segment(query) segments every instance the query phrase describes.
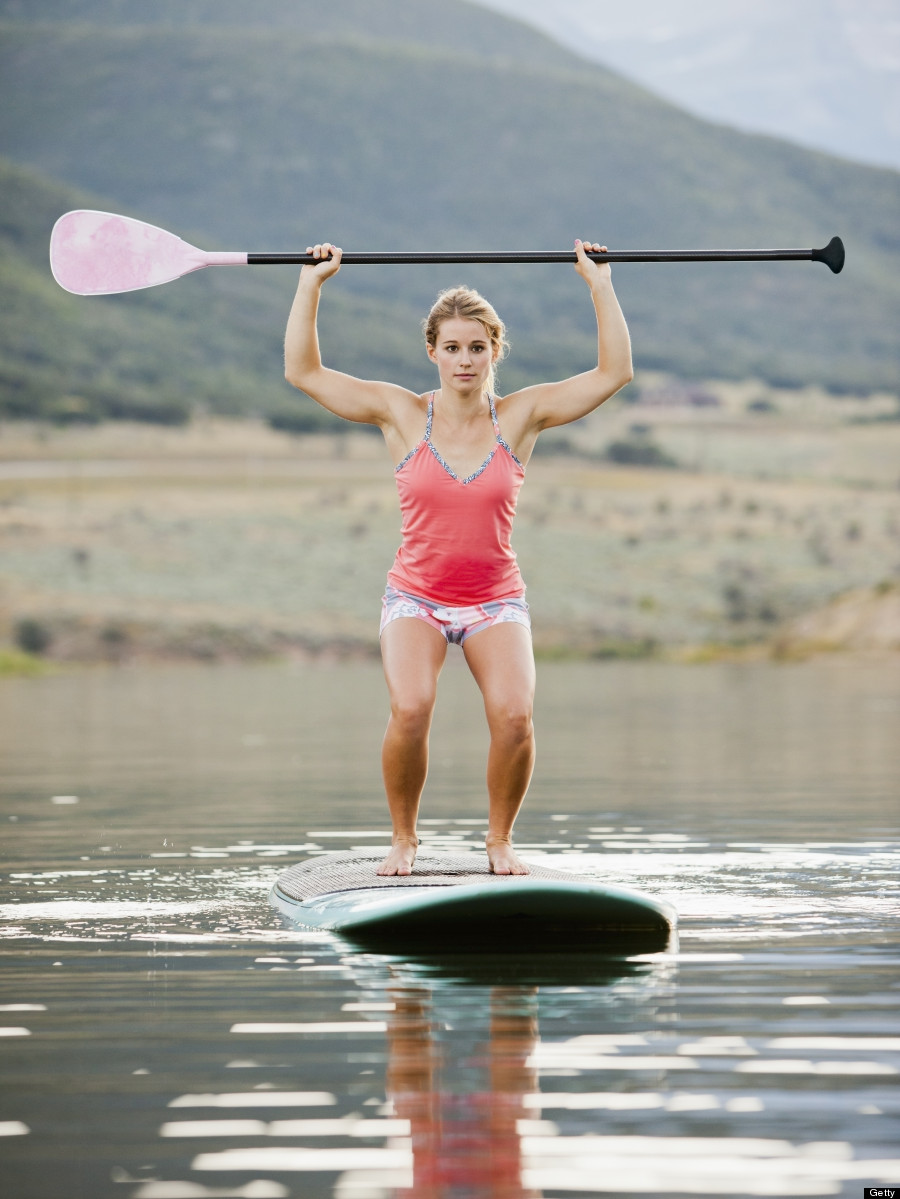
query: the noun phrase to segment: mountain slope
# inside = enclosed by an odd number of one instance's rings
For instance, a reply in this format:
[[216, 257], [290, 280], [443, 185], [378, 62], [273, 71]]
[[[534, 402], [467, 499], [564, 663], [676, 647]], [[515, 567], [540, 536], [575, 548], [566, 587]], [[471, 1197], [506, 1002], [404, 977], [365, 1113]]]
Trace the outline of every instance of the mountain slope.
[[730, 0], [729, 4], [711, 4], [706, 0], [633, 0], [627, 4], [604, 0], [502, 0], [480, 0], [488, 8], [531, 23], [582, 55], [607, 65], [694, 114], [743, 129], [763, 131], [854, 160], [900, 168], [900, 69], [900, 23], [896, 4], [882, 0]]
[[[307, 37], [284, 30], [97, 28], [61, 25], [0, 29], [0, 148], [9, 158], [109, 198], [104, 205], [134, 212], [210, 247], [287, 250], [325, 236], [359, 249], [566, 247], [574, 235], [601, 237], [616, 248], [822, 244], [839, 231], [848, 243], [848, 267], [837, 279], [820, 265], [620, 267], [615, 278], [631, 325], [637, 363], [691, 375], [760, 376], [780, 383], [820, 382], [844, 390], [898, 385], [895, 315], [900, 308], [900, 245], [894, 215], [900, 206], [900, 175], [862, 168], [766, 138], [741, 136], [687, 116], [601, 69], [524, 66], [375, 40]], [[347, 268], [330, 287], [323, 319], [332, 321], [339, 366], [360, 373], [420, 379], [415, 319], [439, 286], [464, 278], [490, 293], [510, 323], [515, 352], [504, 374], [505, 387], [586, 367], [591, 353], [591, 312], [581, 283], [568, 268], [383, 268]], [[185, 309], [196, 285], [213, 287], [226, 325], [252, 311], [257, 345], [279, 340], [293, 279], [277, 270], [270, 281], [253, 272], [215, 272], [216, 283], [183, 280], [160, 290]], [[341, 326], [339, 315], [353, 310], [360, 319]], [[251, 375], [258, 363], [251, 352], [244, 361]]]
[[[197, 407], [222, 414], [280, 415], [296, 429], [343, 428], [342, 424], [290, 389], [282, 378], [282, 334], [294, 282], [294, 271], [209, 271], [189, 276], [178, 286], [86, 300], [63, 292], [51, 278], [47, 256], [47, 231], [59, 213], [74, 207], [111, 207], [104, 199], [66, 187], [0, 160], [0, 417], [35, 417], [69, 422], [124, 418], [179, 424]], [[356, 329], [351, 367], [387, 374], [400, 364], [409, 364], [401, 379], [424, 388], [431, 376], [415, 329], [415, 315], [398, 304], [380, 304], [339, 293], [322, 321], [325, 353], [336, 352], [342, 326]], [[388, 321], [406, 337], [384, 336], [385, 308]]]
[[579, 55], [569, 51], [525, 22], [493, 13], [471, 0], [380, 0], [376, 5], [369, 0], [259, 0], [146, 0], [42, 0], [38, 6], [31, 0], [0, 0], [0, 21], [28, 25], [76, 24], [110, 28], [142, 27], [147, 28], [281, 31], [315, 40], [324, 36], [374, 39], [394, 45], [410, 45], [456, 51], [480, 59], [502, 60], [509, 63], [572, 67], [585, 64]]

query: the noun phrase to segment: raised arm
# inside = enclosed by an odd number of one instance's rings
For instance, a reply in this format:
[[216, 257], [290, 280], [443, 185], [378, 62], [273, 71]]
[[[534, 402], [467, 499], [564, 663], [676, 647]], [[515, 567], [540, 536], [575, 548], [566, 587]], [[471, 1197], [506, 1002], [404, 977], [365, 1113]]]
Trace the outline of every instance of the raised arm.
[[362, 380], [324, 366], [321, 359], [317, 329], [318, 304], [323, 283], [340, 269], [341, 249], [328, 243], [306, 249], [322, 260], [317, 265], [302, 267], [297, 290], [288, 320], [285, 337], [285, 376], [288, 382], [311, 397], [328, 410], [345, 419], [384, 426], [389, 420], [391, 401], [409, 395], [403, 389], [389, 383]]
[[514, 407], [523, 409], [523, 433], [526, 439], [529, 432], [536, 436], [540, 430], [573, 422], [587, 415], [627, 384], [633, 377], [630, 339], [625, 319], [613, 289], [609, 264], [595, 262], [587, 257], [587, 251], [602, 252], [607, 247], [575, 240], [576, 270], [588, 284], [596, 313], [598, 333], [598, 365], [591, 370], [558, 382], [538, 385], [524, 390], [514, 397], [509, 397]]

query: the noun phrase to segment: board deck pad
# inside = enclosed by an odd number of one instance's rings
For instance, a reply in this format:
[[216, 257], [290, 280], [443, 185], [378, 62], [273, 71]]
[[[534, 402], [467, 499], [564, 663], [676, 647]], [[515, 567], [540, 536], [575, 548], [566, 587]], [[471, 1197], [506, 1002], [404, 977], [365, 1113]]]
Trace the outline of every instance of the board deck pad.
[[493, 875], [484, 854], [420, 852], [410, 876], [378, 876], [375, 869], [385, 853], [384, 849], [322, 854], [291, 867], [280, 876], [271, 892], [274, 905], [292, 920], [309, 927], [333, 931], [368, 947], [400, 952], [426, 944], [435, 950], [561, 952], [634, 952], [665, 948], [678, 920], [674, 910], [664, 901], [567, 871], [530, 864], [528, 876]]

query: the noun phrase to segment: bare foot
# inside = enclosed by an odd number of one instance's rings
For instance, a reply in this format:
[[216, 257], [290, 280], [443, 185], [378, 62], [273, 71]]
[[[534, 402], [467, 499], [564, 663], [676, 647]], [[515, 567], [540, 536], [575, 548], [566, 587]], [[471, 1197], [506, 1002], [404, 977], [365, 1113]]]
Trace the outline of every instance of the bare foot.
[[391, 851], [378, 868], [376, 874], [383, 876], [406, 876], [411, 874], [416, 855], [418, 844], [417, 839], [409, 840], [397, 840], [392, 846]]
[[511, 840], [508, 838], [488, 836], [486, 840], [486, 848], [491, 871], [496, 874], [503, 875], [527, 875], [529, 871], [527, 866], [518, 857], [513, 850]]

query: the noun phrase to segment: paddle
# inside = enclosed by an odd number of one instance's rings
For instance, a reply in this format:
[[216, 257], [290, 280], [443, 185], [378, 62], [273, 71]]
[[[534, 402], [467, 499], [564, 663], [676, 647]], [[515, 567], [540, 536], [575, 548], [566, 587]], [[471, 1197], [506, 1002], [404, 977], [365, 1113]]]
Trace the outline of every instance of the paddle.
[[[50, 245], [50, 263], [55, 280], [66, 290], [79, 295], [114, 294], [158, 285], [211, 265], [298, 265], [316, 261], [311, 255], [292, 253], [265, 254], [202, 251], [165, 230], [133, 218], [92, 210], [75, 210], [60, 216], [53, 228]], [[843, 243], [837, 236], [823, 249], [696, 250], [674, 251], [613, 251], [589, 254], [597, 262], [689, 262], [803, 260], [824, 262], [835, 274], [842, 270], [845, 256]], [[424, 253], [344, 253], [343, 264], [485, 263], [575, 263], [575, 251]]]

